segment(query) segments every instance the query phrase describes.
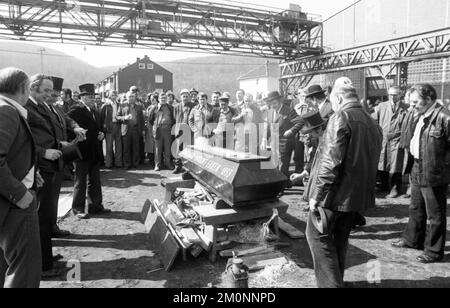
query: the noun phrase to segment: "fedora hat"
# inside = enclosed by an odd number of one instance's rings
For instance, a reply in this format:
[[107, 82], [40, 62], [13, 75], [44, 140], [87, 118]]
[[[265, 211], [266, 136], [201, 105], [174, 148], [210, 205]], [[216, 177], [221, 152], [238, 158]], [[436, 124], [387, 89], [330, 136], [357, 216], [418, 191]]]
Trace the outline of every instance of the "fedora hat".
[[325, 122], [321, 116], [319, 111], [313, 111], [307, 113], [302, 116], [305, 122], [305, 126], [301, 129], [301, 132], [305, 134], [309, 132], [314, 129], [324, 125]]
[[190, 91], [187, 89], [183, 89], [180, 91], [180, 95], [186, 94], [190, 94]]
[[91, 95], [95, 95], [95, 85], [93, 84], [84, 84], [79, 86], [80, 94], [79, 94], [80, 96]]
[[319, 233], [323, 235], [327, 235], [330, 233], [335, 216], [334, 212], [328, 209], [322, 207], [318, 207], [316, 212], [311, 212], [311, 219], [314, 226], [319, 232]]
[[61, 149], [62, 155], [62, 159], [63, 157], [64, 162], [69, 163], [80, 160], [83, 158], [81, 153], [77, 145], [78, 144], [69, 144], [71, 145], [64, 146], [63, 145]]
[[272, 91], [268, 93], [264, 100], [268, 102], [278, 99], [279, 99], [283, 98], [279, 92], [277, 91]]
[[313, 85], [309, 87], [308, 87], [305, 92], [305, 96], [308, 97], [314, 96], [314, 95], [318, 94], [322, 94], [326, 92], [320, 85]]
[[56, 91], [62, 91], [63, 87], [63, 85], [64, 79], [62, 78], [52, 76], [53, 86], [53, 90]]

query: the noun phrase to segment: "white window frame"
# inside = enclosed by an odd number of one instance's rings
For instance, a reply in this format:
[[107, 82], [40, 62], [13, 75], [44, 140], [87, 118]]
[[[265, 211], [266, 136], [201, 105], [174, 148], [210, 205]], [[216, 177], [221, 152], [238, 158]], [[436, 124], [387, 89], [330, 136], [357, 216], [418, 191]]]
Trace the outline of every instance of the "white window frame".
[[146, 68], [146, 64], [144, 63], [139, 63], [139, 69], [145, 69]]
[[[155, 82], [156, 84], [160, 84], [164, 83], [164, 76], [162, 74], [159, 74], [155, 75]], [[160, 78], [160, 79], [158, 78], [159, 76]]]
[[154, 64], [153, 63], [149, 63], [148, 65], [147, 63], [147, 69], [152, 70], [154, 69]]

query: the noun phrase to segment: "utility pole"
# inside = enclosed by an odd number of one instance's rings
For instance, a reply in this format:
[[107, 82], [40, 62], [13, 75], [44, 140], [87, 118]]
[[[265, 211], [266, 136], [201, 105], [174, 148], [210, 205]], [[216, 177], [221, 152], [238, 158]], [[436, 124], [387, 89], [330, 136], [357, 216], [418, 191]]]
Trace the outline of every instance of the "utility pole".
[[39, 48], [41, 60], [41, 73], [44, 73], [44, 53], [46, 50], [45, 48], [41, 48], [40, 50]]

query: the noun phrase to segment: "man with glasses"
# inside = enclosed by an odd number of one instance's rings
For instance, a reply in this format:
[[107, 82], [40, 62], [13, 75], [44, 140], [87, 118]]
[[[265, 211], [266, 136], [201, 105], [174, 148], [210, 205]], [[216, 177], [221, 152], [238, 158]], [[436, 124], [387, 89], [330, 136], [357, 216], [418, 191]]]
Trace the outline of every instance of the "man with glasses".
[[402, 177], [404, 158], [404, 150], [401, 146], [401, 126], [409, 107], [401, 101], [401, 89], [395, 85], [388, 90], [389, 100], [376, 107], [372, 116], [382, 128], [383, 132], [383, 144], [378, 169], [381, 182], [381, 186], [378, 192], [390, 192], [387, 198], [398, 198], [402, 193]]

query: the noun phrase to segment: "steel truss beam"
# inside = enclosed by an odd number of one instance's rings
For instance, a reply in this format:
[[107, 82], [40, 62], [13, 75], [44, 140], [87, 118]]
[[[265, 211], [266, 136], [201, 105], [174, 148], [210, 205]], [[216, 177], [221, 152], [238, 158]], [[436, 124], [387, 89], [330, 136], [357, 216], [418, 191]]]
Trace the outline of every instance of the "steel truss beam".
[[39, 41], [54, 41], [113, 46], [149, 47], [163, 50], [172, 49], [184, 49], [206, 51], [217, 53], [249, 55], [283, 59], [292, 59], [309, 55], [316, 55], [322, 53], [322, 24], [310, 15], [287, 11], [277, 12], [190, 0], [177, 1], [173, 0], [160, 1], [90, 0], [10, 0], [0, 2], [0, 38]]
[[295, 86], [303, 84], [308, 80], [308, 76], [344, 71], [363, 68], [412, 62], [429, 59], [441, 58], [450, 56], [450, 28], [445, 28], [439, 30], [373, 44], [334, 52], [325, 53], [321, 55], [317, 56], [304, 57], [297, 60], [284, 62], [280, 65], [281, 69], [281, 83], [285, 91], [292, 92], [296, 90]]

